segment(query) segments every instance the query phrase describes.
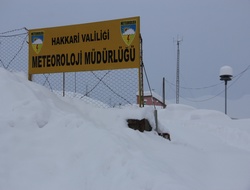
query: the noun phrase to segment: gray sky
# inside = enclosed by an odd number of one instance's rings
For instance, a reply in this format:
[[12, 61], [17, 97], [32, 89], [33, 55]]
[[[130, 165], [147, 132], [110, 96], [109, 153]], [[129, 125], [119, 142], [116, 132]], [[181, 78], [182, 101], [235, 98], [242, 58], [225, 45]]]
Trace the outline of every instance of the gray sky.
[[[180, 86], [191, 89], [180, 88], [180, 96], [184, 98], [198, 98], [207, 95], [216, 95], [224, 89], [224, 83], [213, 88], [195, 89], [198, 88], [206, 87], [220, 83], [219, 76], [219, 71], [222, 66], [228, 65], [233, 68], [234, 75], [238, 74], [247, 68], [250, 64], [250, 0], [156, 0], [152, 1], [138, 0], [121, 0], [93, 0], [89, 1], [83, 0], [45, 0], [41, 1], [35, 0], [1, 0], [0, 15], [1, 32], [23, 27], [30, 29], [84, 23], [116, 19], [135, 16], [140, 16], [141, 22], [141, 32], [143, 39], [144, 61], [151, 86], [158, 94], [162, 94], [162, 78], [166, 77], [166, 99], [175, 99], [175, 86], [169, 83], [175, 83], [176, 77], [176, 44], [173, 39], [183, 38], [180, 48]], [[228, 91], [228, 98], [235, 99], [241, 98], [243, 95], [250, 94], [250, 67], [238, 80], [234, 82], [235, 79], [228, 84], [233, 84]], [[179, 99], [181, 104], [182, 98]], [[224, 96], [223, 92], [220, 96]]]

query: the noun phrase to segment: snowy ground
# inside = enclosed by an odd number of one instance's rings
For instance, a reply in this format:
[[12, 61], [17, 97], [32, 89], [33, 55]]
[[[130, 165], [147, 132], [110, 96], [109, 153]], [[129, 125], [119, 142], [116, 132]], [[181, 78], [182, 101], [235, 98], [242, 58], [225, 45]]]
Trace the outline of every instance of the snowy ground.
[[26, 80], [26, 76], [19, 74], [14, 74], [0, 68], [0, 86], [1, 92], [0, 97], [1, 101], [0, 110], [0, 190], [95, 190], [99, 189], [116, 190], [159, 190], [163, 189], [182, 190], [250, 190], [250, 119], [232, 120], [221, 112], [208, 110], [200, 110], [184, 105], [170, 105], [165, 109], [158, 110], [159, 122], [161, 129], [170, 131], [172, 142], [162, 138], [152, 132], [141, 133], [128, 128], [126, 122], [126, 118], [148, 118], [152, 124], [154, 123], [152, 107], [140, 109], [135, 106], [126, 107], [119, 109], [101, 109], [79, 100], [58, 97], [45, 88]]

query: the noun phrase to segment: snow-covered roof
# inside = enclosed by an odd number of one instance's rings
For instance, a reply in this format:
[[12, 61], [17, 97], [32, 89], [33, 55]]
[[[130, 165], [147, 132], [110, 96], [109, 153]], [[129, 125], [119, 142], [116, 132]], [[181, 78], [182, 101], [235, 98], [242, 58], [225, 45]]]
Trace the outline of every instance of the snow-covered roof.
[[[151, 96], [151, 92], [152, 92], [152, 96], [158, 100], [162, 102], [163, 102], [163, 99], [160, 95], [153, 91], [149, 92], [151, 91], [144, 91], [143, 94], [144, 92], [144, 96]], [[139, 94], [139, 92], [137, 92], [137, 97]]]

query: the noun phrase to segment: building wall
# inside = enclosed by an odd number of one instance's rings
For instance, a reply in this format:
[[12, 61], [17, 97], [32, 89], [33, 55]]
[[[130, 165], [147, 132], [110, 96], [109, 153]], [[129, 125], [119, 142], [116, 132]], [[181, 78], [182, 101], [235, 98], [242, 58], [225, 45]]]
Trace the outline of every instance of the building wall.
[[[154, 104], [157, 106], [163, 106], [164, 108], [164, 104], [160, 101], [157, 99], [153, 97], [153, 98], [153, 102], [152, 100], [151, 96], [144, 96], [144, 105], [153, 105], [153, 103], [154, 100]], [[139, 96], [137, 96], [137, 103], [139, 103]]]

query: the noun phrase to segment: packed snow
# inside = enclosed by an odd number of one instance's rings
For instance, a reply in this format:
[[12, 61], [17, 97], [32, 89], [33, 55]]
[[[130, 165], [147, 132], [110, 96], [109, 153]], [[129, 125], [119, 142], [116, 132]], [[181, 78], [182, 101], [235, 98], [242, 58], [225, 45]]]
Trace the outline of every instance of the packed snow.
[[170, 104], [166, 109], [158, 109], [158, 120], [161, 130], [169, 130], [171, 137], [171, 142], [159, 136], [155, 131], [141, 133], [127, 127], [126, 119], [131, 118], [139, 119], [148, 118], [150, 122], [154, 127], [153, 107], [139, 108], [135, 105], [109, 109], [99, 108], [82, 100], [58, 96], [42, 86], [27, 80], [24, 73], [12, 73], [0, 68], [0, 86], [1, 90], [0, 121], [0, 189], [5, 190], [92, 190], [102, 189], [113, 190], [159, 190], [163, 189], [178, 190], [250, 190], [250, 119], [234, 120], [220, 112], [211, 110], [201, 110], [190, 106]]

